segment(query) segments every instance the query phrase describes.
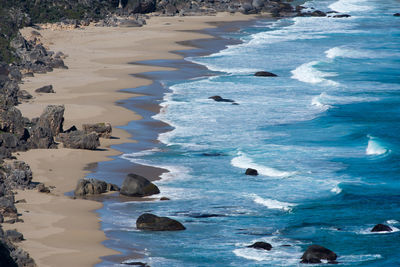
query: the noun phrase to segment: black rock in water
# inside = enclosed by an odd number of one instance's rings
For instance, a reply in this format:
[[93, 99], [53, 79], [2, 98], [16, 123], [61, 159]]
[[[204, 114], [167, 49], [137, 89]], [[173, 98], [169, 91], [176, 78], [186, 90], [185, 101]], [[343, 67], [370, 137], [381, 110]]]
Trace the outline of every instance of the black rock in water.
[[55, 93], [54, 89], [53, 91], [53, 86], [51, 85], [46, 85], [48, 86], [44, 86], [39, 88], [35, 90], [35, 92], [40, 93]]
[[270, 72], [264, 71], [258, 71], [260, 72], [256, 72], [254, 75], [254, 76], [261, 77], [275, 77], [279, 76], [275, 74]]
[[258, 171], [254, 169], [250, 168], [246, 169], [246, 170], [245, 174], [248, 175], [256, 176], [258, 175]]
[[341, 14], [339, 15], [334, 15], [333, 18], [347, 18], [352, 16], [348, 14]]
[[375, 225], [371, 231], [372, 232], [390, 232], [394, 231], [388, 226], [383, 224], [379, 224]]
[[400, 16], [400, 13], [396, 13], [392, 16]]
[[128, 174], [123, 183], [121, 187], [120, 193], [123, 195], [134, 197], [140, 197], [149, 196], [155, 194], [159, 194], [160, 192], [157, 186], [144, 177], [136, 174]]
[[143, 230], [156, 231], [172, 231], [185, 230], [186, 228], [179, 222], [175, 220], [171, 219], [167, 217], [159, 217], [155, 215], [147, 213], [140, 215], [136, 222], [137, 229]]
[[259, 249], [268, 250], [268, 251], [272, 249], [272, 245], [266, 242], [255, 242], [255, 243], [247, 247], [252, 248]]
[[232, 103], [236, 102], [234, 100], [222, 98], [221, 96], [212, 96], [208, 98], [211, 99], [212, 99], [217, 102], [228, 102]]
[[328, 249], [318, 245], [310, 245], [304, 253], [301, 258], [302, 259], [301, 263], [306, 263], [310, 264], [315, 263], [321, 263], [322, 259], [327, 261], [332, 264], [336, 264], [337, 255], [332, 251]]

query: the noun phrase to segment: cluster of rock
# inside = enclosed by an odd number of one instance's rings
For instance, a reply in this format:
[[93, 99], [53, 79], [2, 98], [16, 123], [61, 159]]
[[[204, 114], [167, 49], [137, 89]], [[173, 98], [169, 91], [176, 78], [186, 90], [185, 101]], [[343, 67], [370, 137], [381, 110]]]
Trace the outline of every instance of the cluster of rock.
[[54, 68], [59, 68], [66, 69], [67, 67], [64, 63], [63, 58], [63, 54], [59, 53], [55, 53], [46, 49], [40, 40], [40, 33], [36, 31], [32, 31], [30, 40], [26, 40], [19, 32], [16, 37], [11, 40], [10, 45], [14, 50], [16, 55], [19, 59], [19, 61], [13, 64], [21, 71], [22, 75], [32, 76], [35, 73], [45, 73], [53, 71]]

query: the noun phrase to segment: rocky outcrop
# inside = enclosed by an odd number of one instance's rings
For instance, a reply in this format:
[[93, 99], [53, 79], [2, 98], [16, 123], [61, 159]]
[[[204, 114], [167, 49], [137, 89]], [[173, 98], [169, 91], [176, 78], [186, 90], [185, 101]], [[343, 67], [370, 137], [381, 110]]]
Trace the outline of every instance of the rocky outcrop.
[[99, 137], [106, 138], [111, 138], [112, 131], [112, 127], [111, 124], [107, 123], [96, 123], [92, 124], [84, 124], [82, 125], [84, 133], [92, 133], [92, 132], [96, 133]]
[[376, 225], [375, 225], [371, 231], [372, 232], [391, 232], [393, 231], [392, 228], [387, 225], [382, 224], [378, 224]]
[[9, 164], [7, 164], [5, 168], [6, 172], [5, 176], [4, 183], [8, 188], [17, 189], [21, 189], [28, 188], [32, 189], [35, 185], [32, 185], [32, 173], [31, 169], [29, 165], [22, 161], [13, 161]]
[[92, 178], [88, 178], [86, 179], [80, 179], [77, 184], [76, 188], [74, 191], [75, 196], [79, 196], [94, 195], [100, 194], [113, 191], [118, 191], [120, 190], [118, 186], [114, 184], [107, 183], [103, 181]]
[[155, 215], [148, 213], [147, 213], [140, 215], [136, 222], [136, 225], [137, 229], [143, 230], [154, 231], [172, 231], [185, 230], [186, 228], [179, 222], [175, 220], [171, 219], [167, 217], [159, 217]]
[[336, 263], [337, 255], [332, 251], [328, 249], [318, 245], [310, 245], [304, 253], [301, 258], [302, 259], [301, 263], [306, 263], [310, 264], [321, 263], [321, 260], [327, 260], [329, 264], [330, 263]]
[[149, 196], [155, 194], [159, 194], [160, 192], [157, 186], [144, 177], [136, 174], [128, 174], [123, 183], [121, 187], [120, 193], [127, 196], [134, 197], [140, 197]]
[[65, 148], [96, 150], [100, 145], [99, 138], [97, 134], [95, 133], [90, 133], [88, 134], [82, 131], [76, 130], [78, 131], [73, 131], [66, 133], [62, 133], [57, 136], [57, 140], [61, 142]]
[[40, 117], [38, 122], [38, 126], [43, 128], [47, 128], [50, 129], [51, 133], [53, 136], [57, 136], [58, 134], [63, 132], [64, 115], [65, 107], [62, 105], [48, 105]]
[[268, 251], [272, 249], [272, 245], [266, 242], [255, 242], [255, 243], [247, 247], [257, 249], [267, 250]]
[[258, 175], [258, 171], [256, 169], [248, 168], [247, 168], [245, 172], [246, 175], [256, 176]]
[[254, 76], [259, 77], [277, 77], [277, 75], [273, 73], [265, 71], [258, 71], [260, 72], [256, 72], [254, 75]]

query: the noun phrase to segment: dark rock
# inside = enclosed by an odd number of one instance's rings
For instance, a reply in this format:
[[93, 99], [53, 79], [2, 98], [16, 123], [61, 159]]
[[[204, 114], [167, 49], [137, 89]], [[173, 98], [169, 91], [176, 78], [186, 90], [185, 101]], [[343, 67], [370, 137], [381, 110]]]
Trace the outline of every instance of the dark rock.
[[152, 183], [147, 179], [146, 178], [136, 174], [128, 174], [123, 183], [120, 192], [123, 195], [134, 197], [140, 197], [149, 196], [155, 194], [159, 194], [160, 192], [157, 186]]
[[371, 231], [372, 232], [390, 232], [394, 231], [388, 226], [383, 224], [379, 224], [375, 225]]
[[6, 172], [6, 177], [4, 183], [4, 184], [10, 188], [18, 188], [23, 189], [29, 187], [31, 183], [32, 179], [32, 173], [31, 169], [29, 165], [22, 161], [14, 161], [9, 164], [7, 164], [5, 168]]
[[225, 99], [220, 96], [212, 96], [208, 98], [211, 99], [212, 99], [217, 102], [228, 102], [232, 103], [235, 101], [230, 99]]
[[138, 266], [147, 267], [151, 267], [145, 263], [141, 262], [122, 262], [121, 264], [133, 266]]
[[268, 243], [264, 242], [255, 242], [255, 243], [247, 247], [252, 248], [259, 249], [268, 250], [268, 251], [272, 249], [272, 245]]
[[392, 16], [400, 16], [400, 13], [396, 13]]
[[246, 170], [245, 174], [248, 175], [256, 176], [258, 175], [258, 171], [254, 169], [250, 168], [246, 169]]
[[166, 197], [162, 197], [161, 196], [160, 201], [166, 201], [170, 200], [170, 199]]
[[41, 148], [43, 149], [56, 148], [57, 146], [54, 140], [53, 134], [50, 128], [42, 127], [36, 125], [32, 130], [31, 128], [30, 137], [28, 143], [29, 148]]
[[49, 128], [51, 132], [52, 136], [57, 136], [58, 134], [63, 132], [63, 128], [64, 116], [65, 107], [62, 105], [48, 105], [40, 117], [38, 122], [38, 126], [44, 128]]
[[254, 76], [261, 77], [277, 77], [277, 75], [273, 73], [265, 71], [259, 71], [260, 72], [256, 72], [254, 75]]
[[311, 245], [306, 250], [301, 258], [302, 259], [301, 263], [321, 263], [321, 259], [326, 260], [330, 263], [336, 263], [337, 255], [332, 251], [328, 249], [318, 245]]
[[206, 218], [221, 217], [226, 217], [225, 215], [219, 214], [215, 214], [199, 213], [195, 214], [197, 213], [188, 215], [189, 217], [196, 218]]
[[99, 138], [97, 134], [96, 133], [92, 133], [88, 134], [82, 131], [77, 130], [79, 131], [74, 131], [66, 133], [62, 133], [57, 136], [58, 140], [63, 143], [64, 148], [83, 149], [94, 150], [98, 148], [100, 145]]
[[83, 129], [84, 132], [89, 133], [95, 132], [99, 137], [106, 138], [111, 138], [112, 130], [111, 124], [107, 123], [95, 123], [93, 124], [84, 124], [82, 125]]
[[334, 15], [333, 18], [346, 18], [351, 17], [351, 15], [345, 14], [341, 14], [339, 15]]
[[16, 81], [8, 80], [10, 79], [6, 78], [2, 81], [0, 81], [0, 108], [5, 109], [14, 106], [18, 104], [18, 96], [17, 96], [19, 89], [19, 87]]
[[37, 188], [38, 192], [43, 193], [50, 193], [50, 189], [43, 184], [42, 183], [38, 185]]
[[28, 92], [25, 90], [19, 90], [18, 94], [18, 98], [21, 99], [27, 100], [32, 99], [32, 95]]
[[77, 184], [76, 188], [74, 192], [75, 196], [80, 196], [91, 195], [100, 194], [112, 191], [119, 191], [119, 187], [113, 184], [107, 183], [103, 181], [91, 178], [87, 178], [89, 179], [80, 179]]
[[64, 133], [68, 133], [71, 132], [79, 130], [75, 127], [77, 126], [72, 125], [74, 126], [72, 126], [68, 129], [64, 131]]
[[223, 154], [221, 153], [202, 153], [203, 156], [212, 157], [223, 156]]
[[15, 248], [11, 253], [11, 257], [14, 259], [18, 266], [29, 267], [36, 267], [36, 265], [34, 261], [27, 252], [22, 249], [23, 248], [17, 247], [19, 248]]
[[24, 240], [23, 234], [15, 230], [7, 230], [5, 233], [6, 236], [10, 241], [15, 242], [20, 242]]
[[46, 85], [48, 86], [44, 86], [39, 88], [35, 90], [35, 92], [40, 93], [55, 93], [54, 89], [53, 91], [53, 86], [51, 85]]
[[22, 138], [24, 137], [25, 133], [23, 118], [21, 113], [20, 110], [15, 107], [11, 107], [3, 110], [0, 110], [0, 131], [3, 132], [10, 133], [14, 134], [17, 139], [17, 141]]
[[186, 228], [179, 222], [175, 220], [171, 219], [167, 217], [159, 217], [155, 215], [147, 213], [140, 215], [136, 222], [137, 229], [143, 230], [156, 231], [172, 231], [185, 230]]
[[6, 244], [1, 241], [0, 242], [0, 261], [2, 265], [2, 266], [9, 267], [19, 267], [12, 257], [11, 258], [11, 253], [10, 249]]

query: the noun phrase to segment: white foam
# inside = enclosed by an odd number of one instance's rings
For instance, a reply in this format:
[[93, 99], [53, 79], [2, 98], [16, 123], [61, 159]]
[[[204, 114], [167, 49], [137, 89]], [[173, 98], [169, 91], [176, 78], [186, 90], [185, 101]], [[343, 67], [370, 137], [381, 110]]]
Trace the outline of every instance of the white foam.
[[319, 108], [325, 111], [331, 108], [331, 105], [321, 103], [323, 102], [323, 98], [327, 96], [326, 95], [325, 93], [321, 93], [321, 94], [312, 98], [311, 105]]
[[349, 264], [350, 263], [356, 263], [361, 262], [374, 260], [382, 258], [383, 257], [379, 254], [368, 254], [364, 255], [347, 255], [339, 256], [339, 258], [337, 260], [341, 263]]
[[[242, 247], [233, 250], [233, 253], [238, 257], [259, 262], [267, 262], [271, 266], [299, 266], [299, 258], [302, 256], [301, 249], [297, 244], [299, 242], [284, 239], [277, 237], [266, 237], [253, 240], [251, 243], [242, 244], [240, 243], [235, 245]], [[262, 250], [246, 247], [258, 241], [262, 241], [267, 242], [271, 244], [273, 248], [269, 251]], [[281, 246], [289, 244], [292, 246]]]
[[296, 206], [296, 204], [286, 202], [282, 202], [277, 200], [265, 198], [263, 198], [255, 194], [252, 194], [251, 196], [254, 200], [255, 203], [260, 204], [268, 208], [269, 209], [276, 209], [286, 211], [291, 211], [291, 207]]
[[380, 144], [378, 139], [372, 136], [368, 136], [369, 138], [368, 144], [366, 150], [366, 155], [380, 155], [384, 154], [388, 152], [388, 149], [387, 149]]
[[355, 12], [368, 11], [373, 9], [373, 6], [369, 6], [365, 4], [368, 1], [364, 0], [340, 0], [334, 3], [330, 5], [329, 4], [329, 8], [335, 11], [344, 13], [349, 12]]
[[319, 63], [318, 61], [313, 61], [311, 62], [302, 64], [294, 70], [291, 71], [293, 75], [292, 76], [291, 78], [296, 79], [303, 82], [313, 84], [323, 83], [327, 85], [333, 86], [337, 86], [340, 84], [336, 82], [325, 78], [329, 77], [333, 77], [338, 75], [335, 73], [328, 73], [317, 70], [314, 66], [315, 65]]
[[338, 57], [345, 58], [351, 58], [355, 59], [360, 58], [375, 58], [379, 57], [377, 55], [365, 50], [359, 50], [342, 47], [334, 47], [324, 52], [325, 53], [327, 58], [333, 59]]
[[386, 223], [389, 224], [393, 225], [394, 224], [399, 224], [400, 222], [396, 220], [392, 219], [391, 220], [387, 220]]
[[342, 190], [338, 185], [333, 188], [331, 190], [332, 193], [340, 194], [342, 191]]
[[252, 168], [257, 170], [259, 174], [266, 176], [273, 177], [287, 177], [295, 174], [295, 172], [292, 172], [280, 171], [276, 169], [258, 164], [254, 163], [252, 159], [248, 157], [245, 153], [241, 152], [238, 152], [238, 156], [232, 159], [231, 161], [231, 165], [242, 169]]

